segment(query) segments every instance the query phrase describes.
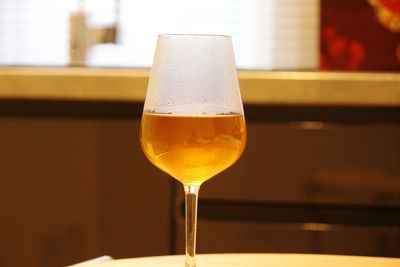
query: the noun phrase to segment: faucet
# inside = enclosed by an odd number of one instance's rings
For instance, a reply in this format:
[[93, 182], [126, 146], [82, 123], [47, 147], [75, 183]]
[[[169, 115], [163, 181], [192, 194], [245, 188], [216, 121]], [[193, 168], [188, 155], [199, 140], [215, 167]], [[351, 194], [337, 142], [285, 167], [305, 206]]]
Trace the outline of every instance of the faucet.
[[[88, 52], [90, 48], [97, 44], [106, 43], [117, 43], [117, 23], [111, 25], [106, 27], [97, 27], [88, 25], [87, 20], [87, 15], [84, 11], [79, 11], [70, 15], [70, 66], [85, 66], [86, 62], [86, 57]], [[118, 16], [118, 7], [119, 3], [117, 0], [116, 16]]]

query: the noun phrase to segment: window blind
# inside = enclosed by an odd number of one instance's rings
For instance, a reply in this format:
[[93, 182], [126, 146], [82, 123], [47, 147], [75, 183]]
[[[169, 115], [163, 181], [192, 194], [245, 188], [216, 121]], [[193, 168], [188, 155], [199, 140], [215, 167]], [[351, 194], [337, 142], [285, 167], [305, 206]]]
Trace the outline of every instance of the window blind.
[[59, 0], [55, 1], [49, 0], [0, 0], [0, 64], [7, 65], [64, 65], [68, 63], [69, 55], [68, 17], [74, 8], [77, 8], [77, 1], [65, 0]]
[[88, 23], [94, 26], [103, 26], [118, 22], [117, 44], [97, 44], [89, 50], [86, 64], [90, 66], [151, 67], [157, 36], [161, 33], [203, 33], [232, 35], [238, 69], [318, 69], [319, 0], [160, 0], [118, 0], [118, 9], [116, 0], [0, 0], [0, 65], [39, 65], [62, 66], [69, 64], [69, 16], [81, 8], [88, 14]]

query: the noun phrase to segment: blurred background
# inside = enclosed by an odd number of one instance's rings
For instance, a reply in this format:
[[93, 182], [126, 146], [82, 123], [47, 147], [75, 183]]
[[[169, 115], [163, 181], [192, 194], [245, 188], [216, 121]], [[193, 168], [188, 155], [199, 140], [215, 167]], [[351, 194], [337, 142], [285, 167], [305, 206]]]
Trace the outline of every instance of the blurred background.
[[248, 144], [244, 154], [237, 164], [204, 184], [200, 192], [198, 234], [198, 253], [248, 252], [311, 253], [400, 257], [400, 0], [168, 0], [135, 1], [131, 0], [0, 0], [0, 266], [63, 266], [103, 255], [119, 258], [184, 253], [183, 187], [150, 164], [140, 150], [139, 129], [145, 91], [158, 33], [210, 33], [232, 35], [248, 129]]
[[151, 66], [157, 35], [161, 33], [202, 33], [227, 34], [233, 37], [238, 68], [269, 70], [330, 69], [399, 70], [400, 46], [399, 5], [397, 1], [387, 0], [320, 0], [287, 0], [283, 1], [267, 0], [245, 0], [191, 1], [176, 0], [166, 1], [152, 0], [143, 2], [120, 0], [61, 0], [56, 2], [45, 0], [0, 0], [0, 65], [64, 66], [69, 65], [83, 65], [95, 67], [147, 67]]

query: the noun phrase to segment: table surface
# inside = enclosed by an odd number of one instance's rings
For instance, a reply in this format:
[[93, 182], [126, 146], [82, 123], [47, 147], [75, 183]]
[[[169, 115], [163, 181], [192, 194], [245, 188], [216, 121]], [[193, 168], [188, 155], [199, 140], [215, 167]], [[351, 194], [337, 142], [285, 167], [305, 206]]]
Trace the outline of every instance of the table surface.
[[[356, 267], [400, 267], [400, 258], [367, 257], [357, 256], [318, 255], [302, 254], [204, 254], [197, 256], [197, 267], [204, 267], [262, 267], [266, 266], [271, 267]], [[184, 266], [184, 256], [180, 255], [176, 256], [163, 256], [113, 260], [96, 264], [84, 265], [90, 267], [158, 267], [180, 267]]]

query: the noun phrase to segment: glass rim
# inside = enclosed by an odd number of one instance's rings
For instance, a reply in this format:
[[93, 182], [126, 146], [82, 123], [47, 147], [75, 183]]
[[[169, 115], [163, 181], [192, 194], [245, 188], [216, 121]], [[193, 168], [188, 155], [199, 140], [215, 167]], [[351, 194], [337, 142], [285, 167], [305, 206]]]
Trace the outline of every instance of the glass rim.
[[224, 34], [206, 34], [198, 33], [200, 34], [194, 33], [171, 33], [169, 34], [158, 34], [158, 37], [178, 36], [185, 37], [183, 36], [194, 37], [222, 37], [232, 39], [232, 36]]

